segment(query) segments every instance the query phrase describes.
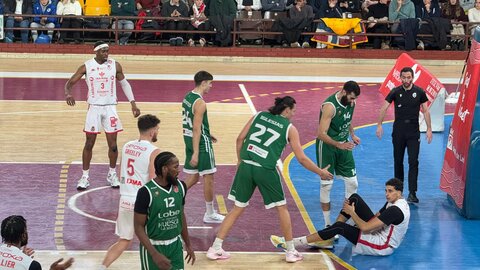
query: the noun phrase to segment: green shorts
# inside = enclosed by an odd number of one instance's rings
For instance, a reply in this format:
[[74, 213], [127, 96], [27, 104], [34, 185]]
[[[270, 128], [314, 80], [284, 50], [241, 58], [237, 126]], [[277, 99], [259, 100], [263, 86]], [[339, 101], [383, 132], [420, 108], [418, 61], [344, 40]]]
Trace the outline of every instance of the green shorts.
[[186, 156], [183, 171], [188, 174], [197, 174], [197, 173], [201, 176], [208, 174], [211, 174], [216, 172], [215, 160], [213, 148], [208, 148], [204, 150], [206, 151], [200, 150], [198, 158], [198, 163], [197, 167], [192, 167], [189, 163], [192, 157], [193, 153], [193, 149], [187, 148], [186, 147], [185, 152]]
[[[169, 269], [184, 269], [184, 263], [182, 242], [179, 237], [178, 240], [168, 245], [154, 245], [155, 249], [160, 253], [167, 257], [170, 261], [172, 268]], [[153, 261], [151, 256], [145, 248], [140, 243], [140, 250], [141, 270], [154, 270], [159, 269]]]
[[316, 142], [316, 154], [317, 166], [322, 168], [330, 164], [330, 168], [328, 170], [330, 173], [346, 177], [351, 177], [356, 176], [356, 171], [355, 164], [352, 151], [339, 149], [322, 141], [317, 139]]
[[266, 209], [269, 209], [278, 206], [285, 205], [286, 201], [280, 176], [276, 169], [266, 169], [262, 167], [246, 163], [242, 161], [238, 168], [232, 185], [228, 197], [230, 200], [234, 201], [236, 206], [241, 207], [246, 207], [249, 203], [251, 197], [257, 186], [263, 198]]

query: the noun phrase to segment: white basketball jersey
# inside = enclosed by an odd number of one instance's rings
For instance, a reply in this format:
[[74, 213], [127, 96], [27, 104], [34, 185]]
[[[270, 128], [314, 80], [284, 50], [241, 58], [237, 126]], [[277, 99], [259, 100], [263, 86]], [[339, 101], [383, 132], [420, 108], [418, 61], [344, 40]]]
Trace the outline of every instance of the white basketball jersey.
[[142, 140], [136, 140], [128, 142], [124, 146], [122, 152], [121, 175], [120, 194], [123, 196], [136, 196], [138, 191], [149, 179], [149, 166], [151, 153], [158, 148], [148, 141]]
[[410, 211], [409, 206], [407, 202], [404, 198], [400, 198], [394, 204], [388, 203], [386, 207], [387, 209], [391, 206], [397, 206], [402, 212], [404, 216], [403, 220], [400, 224], [396, 225], [392, 224], [390, 229], [382, 231], [386, 234], [391, 234], [389, 244], [391, 247], [396, 248], [400, 245], [403, 240], [408, 228], [410, 216]]
[[93, 105], [112, 105], [117, 104], [116, 85], [116, 65], [115, 60], [109, 58], [105, 63], [99, 64], [95, 59], [91, 59], [85, 62], [86, 70], [86, 80], [88, 91], [87, 103]]
[[0, 269], [23, 270], [28, 270], [33, 260], [32, 258], [25, 254], [18, 248], [16, 246], [12, 246], [4, 244], [0, 244]]

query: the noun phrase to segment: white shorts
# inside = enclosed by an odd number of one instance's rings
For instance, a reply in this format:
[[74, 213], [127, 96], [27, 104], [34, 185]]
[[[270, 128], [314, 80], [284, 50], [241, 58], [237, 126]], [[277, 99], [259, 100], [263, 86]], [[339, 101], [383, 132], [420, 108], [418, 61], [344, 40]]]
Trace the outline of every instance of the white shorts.
[[382, 256], [386, 256], [392, 254], [394, 250], [389, 244], [388, 238], [386, 239], [378, 234], [364, 234], [360, 231], [360, 236], [356, 245], [354, 246], [353, 251], [354, 253], [363, 255]]
[[93, 105], [89, 105], [86, 117], [84, 132], [97, 134], [101, 133], [101, 127], [107, 133], [115, 133], [119, 132], [123, 130], [122, 124], [120, 120], [116, 109], [116, 105], [107, 105], [103, 106]]
[[132, 240], [134, 235], [134, 212], [135, 196], [121, 196], [120, 198], [118, 214], [115, 230], [115, 234], [119, 236], [119, 238], [128, 240]]

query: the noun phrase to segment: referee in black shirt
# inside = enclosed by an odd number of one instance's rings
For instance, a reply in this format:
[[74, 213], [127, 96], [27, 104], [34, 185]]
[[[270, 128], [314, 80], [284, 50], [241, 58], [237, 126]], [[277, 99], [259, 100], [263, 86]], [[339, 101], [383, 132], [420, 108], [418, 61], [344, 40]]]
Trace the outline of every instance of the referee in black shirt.
[[395, 118], [393, 126], [392, 140], [394, 151], [394, 171], [395, 177], [403, 181], [404, 179], [404, 169], [403, 164], [405, 149], [407, 147], [408, 155], [409, 170], [408, 177], [409, 195], [407, 199], [408, 202], [418, 203], [419, 201], [416, 196], [418, 172], [418, 159], [420, 144], [419, 115], [420, 107], [422, 108], [427, 127], [426, 136], [428, 144], [432, 140], [431, 117], [426, 103], [428, 99], [423, 89], [413, 84], [414, 72], [410, 67], [404, 67], [400, 73], [402, 85], [395, 88], [389, 93], [385, 99], [385, 103], [381, 109], [378, 120], [376, 134], [379, 139], [381, 139], [383, 132], [382, 124], [385, 116], [386, 110], [394, 100]]

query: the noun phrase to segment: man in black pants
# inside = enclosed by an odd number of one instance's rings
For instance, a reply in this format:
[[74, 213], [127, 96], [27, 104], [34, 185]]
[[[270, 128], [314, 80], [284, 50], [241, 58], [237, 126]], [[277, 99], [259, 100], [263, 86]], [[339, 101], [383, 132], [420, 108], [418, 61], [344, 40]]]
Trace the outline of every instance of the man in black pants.
[[419, 115], [420, 106], [422, 109], [427, 128], [426, 135], [427, 142], [430, 143], [432, 139], [431, 119], [429, 109], [426, 104], [428, 99], [423, 89], [413, 84], [414, 72], [410, 67], [405, 67], [401, 70], [400, 77], [403, 84], [395, 88], [389, 93], [385, 99], [385, 103], [381, 109], [377, 125], [376, 136], [381, 139], [383, 132], [382, 124], [386, 111], [392, 102], [395, 101], [395, 120], [393, 125], [392, 140], [394, 151], [394, 173], [395, 177], [403, 181], [404, 177], [404, 168], [403, 163], [406, 147], [408, 152], [409, 173], [408, 171], [409, 195], [406, 201], [414, 203], [420, 202], [416, 196], [418, 172], [418, 159], [420, 144]]
[[[338, 234], [343, 236], [349, 241], [354, 244], [353, 252], [357, 254], [367, 255], [382, 256], [390, 255], [402, 242], [408, 228], [410, 213], [409, 207], [402, 194], [403, 188], [403, 182], [395, 177], [386, 182], [385, 187], [385, 194], [387, 202], [375, 215], [369, 207], [358, 194], [351, 195], [344, 203], [343, 208], [334, 224], [329, 227], [309, 235], [293, 239], [295, 246], [308, 245], [315, 243], [319, 246], [332, 245], [334, 236]], [[285, 243], [284, 238], [272, 235], [271, 240], [275, 247], [280, 248], [285, 248]], [[355, 222], [355, 226], [344, 223], [350, 218]]]

